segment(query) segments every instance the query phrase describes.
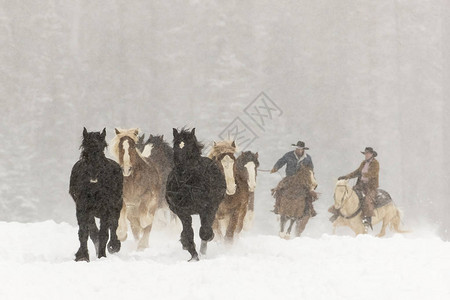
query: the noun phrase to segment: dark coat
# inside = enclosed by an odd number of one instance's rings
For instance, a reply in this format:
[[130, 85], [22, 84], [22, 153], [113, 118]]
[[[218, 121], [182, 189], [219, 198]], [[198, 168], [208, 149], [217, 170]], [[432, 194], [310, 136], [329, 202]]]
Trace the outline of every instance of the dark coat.
[[297, 172], [300, 168], [304, 166], [314, 170], [314, 166], [310, 155], [306, 154], [306, 156], [302, 161], [298, 162], [298, 160], [294, 149], [294, 151], [287, 152], [284, 156], [279, 159], [274, 166], [275, 171], [279, 170], [281, 168], [286, 164], [286, 176], [291, 176], [297, 173]]
[[[366, 176], [369, 180], [367, 184], [367, 187], [372, 190], [376, 190], [379, 186], [379, 163], [374, 157], [369, 166], [368, 172], [367, 172]], [[357, 169], [351, 173], [345, 176], [349, 179], [358, 177], [357, 184], [357, 185], [361, 184], [362, 170], [366, 162], [365, 159], [361, 164], [358, 169]]]

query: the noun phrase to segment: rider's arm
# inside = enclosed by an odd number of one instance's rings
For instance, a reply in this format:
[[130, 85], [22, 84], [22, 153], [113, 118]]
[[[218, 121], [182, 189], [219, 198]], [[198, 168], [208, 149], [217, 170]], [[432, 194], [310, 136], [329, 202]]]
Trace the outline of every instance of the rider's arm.
[[275, 164], [272, 170], [275, 172], [277, 171], [284, 166], [287, 162], [287, 154], [283, 155]]
[[345, 177], [349, 179], [359, 177], [361, 175], [361, 171], [364, 166], [364, 161], [360, 166], [359, 168], [347, 175]]

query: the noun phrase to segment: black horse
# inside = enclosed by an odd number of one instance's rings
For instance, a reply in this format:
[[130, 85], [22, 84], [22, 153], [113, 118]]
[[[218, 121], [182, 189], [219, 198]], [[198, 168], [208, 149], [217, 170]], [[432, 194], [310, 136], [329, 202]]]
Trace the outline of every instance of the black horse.
[[206, 157], [201, 156], [203, 145], [197, 141], [195, 134], [195, 128], [190, 131], [183, 129], [179, 132], [174, 127], [173, 132], [174, 140], [173, 144], [175, 165], [168, 178], [166, 190], [166, 199], [171, 210], [178, 216], [182, 223], [183, 228], [180, 240], [184, 249], [188, 251], [192, 256], [190, 261], [197, 261], [199, 260], [194, 241], [194, 235], [192, 227], [192, 219], [191, 215], [199, 214], [200, 218], [201, 226], [199, 234], [202, 241], [200, 251], [201, 254], [206, 254], [207, 242], [212, 240], [214, 237], [212, 226], [219, 205], [224, 198], [226, 189], [226, 184], [224, 175], [216, 163], [212, 160]]
[[[73, 166], [70, 179], [70, 185], [69, 192], [76, 204], [76, 215], [79, 227], [78, 235], [80, 243], [80, 247], [75, 256], [75, 261], [89, 261], [89, 255], [87, 245], [89, 235], [95, 246], [98, 258], [106, 257], [105, 247], [109, 237], [108, 229], [111, 233], [111, 238], [108, 244], [108, 251], [111, 253], [119, 252], [121, 245], [117, 237], [116, 232], [118, 225], [118, 221], [123, 202], [122, 196], [123, 184], [123, 176], [120, 166], [115, 162], [105, 157], [104, 150], [107, 146], [105, 139], [106, 133], [105, 129], [101, 132], [88, 132], [84, 127], [80, 160]], [[100, 218], [100, 229], [99, 231], [95, 222], [95, 217]]]

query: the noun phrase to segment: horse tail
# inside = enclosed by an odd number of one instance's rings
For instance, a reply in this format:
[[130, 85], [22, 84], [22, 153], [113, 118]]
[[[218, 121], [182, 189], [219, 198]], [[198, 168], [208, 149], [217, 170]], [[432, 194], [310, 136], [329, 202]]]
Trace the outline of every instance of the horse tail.
[[402, 215], [402, 213], [398, 208], [394, 206], [395, 210], [396, 210], [395, 213], [394, 217], [391, 219], [390, 226], [391, 231], [394, 230], [399, 233], [408, 233], [409, 231], [404, 230], [400, 229], [400, 225], [403, 213]]

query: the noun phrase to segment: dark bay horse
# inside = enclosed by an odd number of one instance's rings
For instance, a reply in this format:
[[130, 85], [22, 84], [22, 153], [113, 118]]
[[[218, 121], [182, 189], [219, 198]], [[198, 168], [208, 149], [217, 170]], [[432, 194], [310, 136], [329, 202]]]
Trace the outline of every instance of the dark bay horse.
[[[83, 138], [81, 147], [82, 151], [79, 161], [73, 166], [70, 178], [70, 183], [69, 192], [76, 204], [76, 215], [79, 227], [78, 235], [80, 243], [80, 247], [75, 256], [75, 261], [89, 261], [89, 255], [87, 246], [87, 242], [89, 235], [95, 246], [98, 258], [106, 257], [106, 252], [105, 250], [109, 235], [110, 230], [111, 238], [108, 244], [108, 252], [113, 253], [120, 251], [121, 244], [117, 237], [116, 232], [118, 225], [118, 221], [123, 202], [122, 198], [123, 178], [120, 166], [115, 162], [105, 157], [104, 150], [107, 145], [105, 140], [106, 132], [104, 128], [102, 132], [88, 132], [84, 127], [83, 134]], [[100, 229], [99, 231], [95, 222], [95, 217], [100, 218]]]
[[[277, 186], [276, 188], [272, 189], [272, 194], [279, 204], [278, 210], [280, 215], [280, 237], [288, 239], [290, 238], [290, 233], [294, 222], [297, 222], [297, 236], [301, 235], [305, 228], [307, 223], [311, 216], [311, 209], [308, 205], [309, 199], [317, 199], [317, 194], [314, 190], [317, 186], [313, 172], [310, 168], [302, 167], [296, 174], [283, 178]], [[290, 224], [285, 233], [285, 225], [288, 220], [290, 220]]]
[[169, 207], [180, 219], [183, 227], [180, 240], [184, 249], [188, 251], [191, 255], [190, 261], [197, 261], [199, 260], [194, 241], [194, 233], [192, 227], [192, 219], [191, 215], [199, 214], [201, 225], [199, 234], [202, 241], [200, 251], [201, 254], [206, 254], [207, 246], [207, 242], [214, 238], [214, 233], [212, 227], [219, 204], [223, 200], [226, 190], [226, 184], [224, 175], [220, 169], [214, 161], [206, 157], [201, 156], [203, 145], [197, 141], [195, 134], [195, 128], [190, 131], [183, 129], [179, 132], [174, 127], [173, 134], [174, 138], [173, 145], [175, 165], [168, 178], [166, 192], [166, 197]]
[[149, 240], [149, 236], [153, 223], [154, 215], [158, 206], [159, 193], [161, 189], [161, 183], [158, 171], [154, 164], [144, 159], [141, 154], [136, 148], [139, 130], [137, 129], [122, 130], [115, 128], [116, 135], [112, 142], [111, 154], [116, 157], [121, 167], [124, 176], [123, 183], [123, 197], [124, 203], [120, 215], [119, 226], [117, 232], [119, 239], [123, 242], [127, 237], [127, 219], [129, 220], [134, 238], [139, 241], [137, 249], [141, 250], [148, 247]]

